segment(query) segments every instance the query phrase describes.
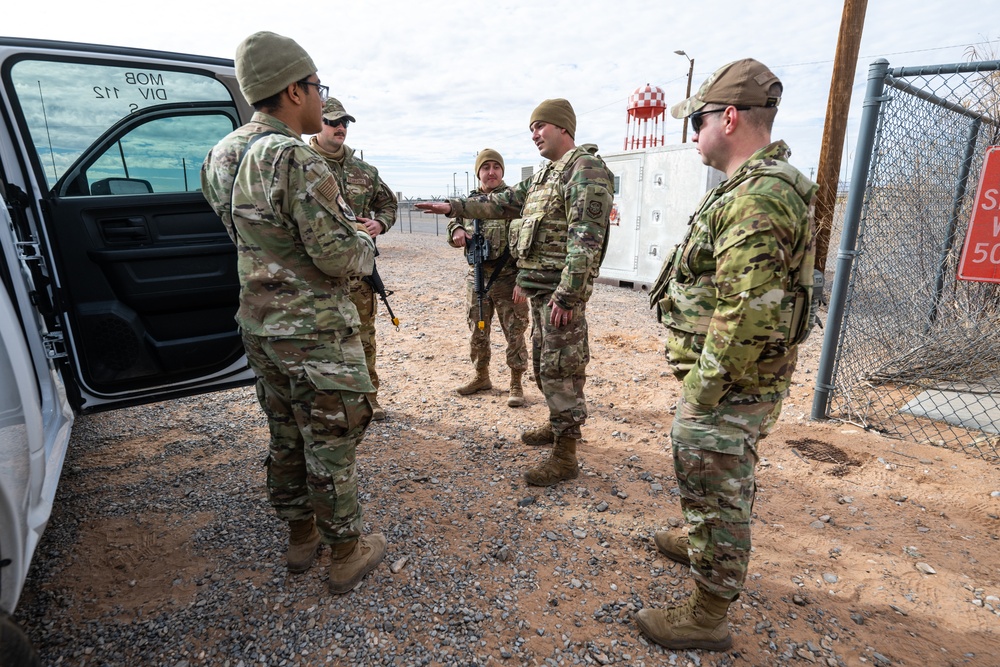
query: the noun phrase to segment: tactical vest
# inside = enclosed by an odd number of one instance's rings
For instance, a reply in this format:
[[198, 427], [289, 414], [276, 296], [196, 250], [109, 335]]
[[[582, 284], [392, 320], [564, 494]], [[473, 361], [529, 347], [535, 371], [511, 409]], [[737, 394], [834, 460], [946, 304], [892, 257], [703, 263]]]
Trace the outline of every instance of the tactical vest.
[[567, 249], [568, 226], [563, 195], [562, 173], [570, 161], [559, 160], [557, 164], [551, 162], [534, 176], [522, 209], [522, 217], [511, 224], [509, 244], [513, 255], [517, 258], [519, 269], [554, 271], [561, 271], [565, 266]]
[[[710, 209], [726, 194], [744, 182], [746, 178], [724, 184], [724, 189], [717, 189], [708, 193], [689, 222], [689, 228], [684, 240], [673, 249], [670, 259], [663, 265], [650, 293], [650, 305], [656, 309], [657, 319], [668, 327], [698, 336], [706, 334], [715, 312], [717, 301], [717, 293], [713, 275], [694, 276], [698, 283], [680, 283], [682, 261], [689, 248], [689, 244], [696, 229], [704, 230], [704, 236], [709, 237], [701, 216]], [[802, 263], [790, 276], [790, 289], [782, 295], [778, 326], [770, 334], [768, 341], [795, 345], [804, 341], [808, 336], [816, 319], [816, 310], [819, 300], [813, 298], [815, 255], [807, 251]], [[808, 225], [814, 229], [814, 205], [796, 185], [798, 171], [787, 162], [779, 161], [759, 167], [747, 173], [747, 177], [776, 177], [788, 183], [808, 208]]]

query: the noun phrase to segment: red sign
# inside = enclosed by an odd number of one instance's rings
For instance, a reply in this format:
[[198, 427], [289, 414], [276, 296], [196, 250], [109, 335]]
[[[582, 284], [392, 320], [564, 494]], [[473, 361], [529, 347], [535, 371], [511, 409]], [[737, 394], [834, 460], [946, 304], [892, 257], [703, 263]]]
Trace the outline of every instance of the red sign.
[[976, 198], [962, 253], [957, 276], [959, 280], [1000, 283], [1000, 146], [992, 146], [987, 148]]

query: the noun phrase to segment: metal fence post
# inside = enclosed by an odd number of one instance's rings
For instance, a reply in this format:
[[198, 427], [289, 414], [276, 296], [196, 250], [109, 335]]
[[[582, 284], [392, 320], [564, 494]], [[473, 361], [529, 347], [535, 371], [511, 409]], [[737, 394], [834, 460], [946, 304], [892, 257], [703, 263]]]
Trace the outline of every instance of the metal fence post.
[[953, 199], [952, 207], [936, 273], [934, 296], [925, 332], [929, 331], [936, 319], [944, 287], [945, 275], [948, 259], [955, 241], [955, 232], [963, 201], [965, 197], [970, 170], [976, 147], [982, 122], [977, 118], [970, 123], [967, 141]]
[[850, 188], [846, 204], [844, 224], [841, 239], [817, 376], [811, 419], [821, 420], [827, 417], [831, 392], [834, 387], [831, 383], [833, 375], [841, 332], [862, 210], [878, 125], [879, 115], [884, 98], [885, 80], [889, 63], [884, 59], [877, 59], [870, 67]]

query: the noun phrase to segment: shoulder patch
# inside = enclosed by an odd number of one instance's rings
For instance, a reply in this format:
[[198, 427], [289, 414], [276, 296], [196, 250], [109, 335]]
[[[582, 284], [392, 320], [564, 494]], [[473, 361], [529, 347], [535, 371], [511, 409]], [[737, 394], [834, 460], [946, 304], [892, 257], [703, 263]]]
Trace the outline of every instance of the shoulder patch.
[[352, 209], [347, 203], [342, 196], [343, 195], [338, 194], [336, 200], [338, 205], [343, 213], [347, 219], [352, 221], [356, 221], [356, 216]]
[[352, 222], [356, 221], [356, 217], [353, 211], [342, 196], [340, 188], [333, 174], [328, 172], [318, 184], [314, 187], [313, 192], [314, 196], [332, 213], [336, 213], [337, 208], [346, 219]]
[[340, 191], [332, 174], [329, 174], [316, 186], [316, 193], [329, 201], [337, 200], [340, 196]]
[[592, 200], [587, 203], [587, 209], [586, 209], [588, 217], [593, 218], [601, 218], [603, 211], [603, 202], [595, 200]]

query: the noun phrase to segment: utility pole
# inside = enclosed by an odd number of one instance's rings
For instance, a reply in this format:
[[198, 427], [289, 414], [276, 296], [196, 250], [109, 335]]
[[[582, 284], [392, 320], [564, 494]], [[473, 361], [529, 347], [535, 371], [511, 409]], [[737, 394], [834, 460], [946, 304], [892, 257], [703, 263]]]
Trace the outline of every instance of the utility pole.
[[[817, 177], [819, 188], [816, 200], [816, 254], [815, 269], [824, 271], [825, 267], [839, 182], [839, 175], [848, 117], [853, 82], [863, 30], [867, 0], [845, 0], [835, 57]], [[863, 184], [852, 184], [856, 187], [863, 187]]]
[[[675, 54], [683, 56], [689, 60], [689, 69], [687, 79], [687, 86], [685, 100], [691, 96], [691, 91], [694, 63], [694, 59], [688, 56], [684, 50], [675, 50]], [[682, 139], [682, 143], [686, 143], [688, 123], [688, 119], [686, 116], [683, 120]]]

